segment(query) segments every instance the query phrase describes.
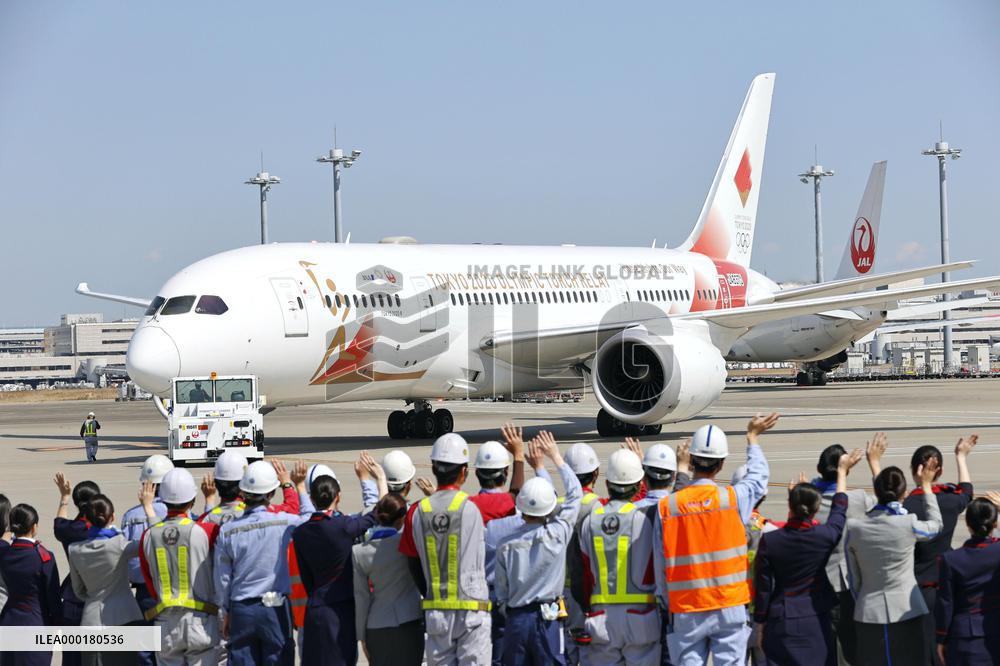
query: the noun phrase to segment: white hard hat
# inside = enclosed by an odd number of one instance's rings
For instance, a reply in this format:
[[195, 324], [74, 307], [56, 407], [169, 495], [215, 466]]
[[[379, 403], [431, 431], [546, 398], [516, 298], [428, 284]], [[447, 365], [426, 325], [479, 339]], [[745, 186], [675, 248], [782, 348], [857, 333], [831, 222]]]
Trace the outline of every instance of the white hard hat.
[[338, 480], [332, 469], [324, 464], [314, 464], [309, 467], [307, 473], [306, 482], [307, 488], [311, 488], [313, 481], [322, 476], [327, 476], [331, 477], [335, 480]]
[[635, 453], [627, 449], [619, 449], [612, 453], [609, 459], [607, 471], [607, 479], [609, 483], [622, 486], [627, 486], [640, 482], [644, 475], [641, 461]]
[[454, 464], [467, 464], [469, 460], [468, 453], [468, 446], [466, 440], [461, 436], [455, 433], [446, 433], [436, 439], [432, 447], [430, 455], [431, 461]]
[[95, 412], [92, 411], [88, 413], [88, 417], [93, 417], [95, 416]]
[[478, 450], [475, 463], [475, 467], [479, 469], [502, 469], [508, 467], [511, 462], [511, 457], [509, 453], [503, 445], [496, 441], [487, 441], [480, 446]]
[[166, 504], [182, 505], [194, 500], [197, 494], [197, 487], [191, 474], [185, 468], [173, 468], [164, 476], [159, 489], [159, 496]]
[[248, 464], [247, 458], [240, 452], [233, 450], [225, 450], [216, 461], [214, 472], [214, 479], [222, 481], [240, 481]]
[[642, 463], [644, 468], [651, 468], [660, 471], [666, 471], [677, 472], [677, 459], [674, 451], [669, 445], [658, 443], [651, 446], [645, 453]]
[[557, 496], [552, 484], [547, 480], [541, 477], [534, 477], [526, 482], [519, 491], [516, 501], [518, 509], [523, 515], [540, 517], [549, 515], [555, 508], [557, 504]]
[[411, 459], [406, 453], [400, 450], [393, 450], [386, 454], [381, 463], [386, 476], [387, 483], [391, 485], [403, 485], [414, 478], [416, 471]]
[[[748, 472], [748, 468], [745, 464], [735, 470], [731, 478], [731, 485], [735, 485], [741, 481], [747, 476]], [[768, 488], [765, 483], [763, 495], [764, 493], [765, 497], [768, 493]]]
[[713, 425], [705, 425], [696, 430], [693, 435], [690, 447], [690, 454], [697, 457], [720, 459], [726, 458], [729, 454], [727, 437], [723, 430]]
[[174, 468], [174, 464], [164, 455], [158, 453], [147, 458], [142, 466], [140, 474], [140, 482], [151, 482], [155, 484], [161, 483], [165, 475]]
[[280, 485], [277, 474], [272, 466], [267, 462], [260, 460], [250, 464], [245, 471], [239, 485], [240, 490], [246, 493], [260, 495], [264, 495], [274, 490]]
[[565, 461], [576, 475], [588, 474], [598, 469], [600, 465], [598, 457], [593, 448], [586, 444], [582, 443], [576, 443], [569, 448], [564, 457]]

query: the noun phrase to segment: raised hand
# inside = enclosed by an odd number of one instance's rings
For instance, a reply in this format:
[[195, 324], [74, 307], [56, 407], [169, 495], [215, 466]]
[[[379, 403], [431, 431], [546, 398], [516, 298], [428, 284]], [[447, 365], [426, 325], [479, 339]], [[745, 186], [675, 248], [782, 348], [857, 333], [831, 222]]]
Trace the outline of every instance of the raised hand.
[[521, 427], [508, 422], [501, 427], [501, 431], [504, 440], [503, 444], [510, 453], [515, 461], [521, 459], [523, 460], [525, 448], [523, 438], [523, 432]]
[[956, 457], [965, 457], [969, 455], [977, 444], [978, 442], [978, 434], [973, 434], [968, 437], [960, 438], [955, 448], [955, 453]]
[[207, 500], [216, 495], [216, 488], [213, 473], [210, 472], [203, 476], [200, 486], [202, 493]]
[[888, 447], [888, 440], [884, 432], [876, 432], [872, 440], [867, 442], [865, 451], [868, 464], [871, 470], [873, 476], [877, 476], [881, 470], [881, 459]]
[[287, 483], [291, 483], [291, 477], [283, 461], [279, 459], [272, 459], [270, 462], [276, 473], [280, 484], [283, 485]]
[[289, 475], [290, 482], [297, 486], [301, 484], [304, 486], [305, 481], [308, 475], [308, 467], [304, 461], [300, 460], [296, 462], [292, 471]]
[[857, 448], [848, 453], [846, 453], [841, 456], [838, 462], [838, 470], [844, 470], [845, 475], [859, 462], [864, 455], [862, 449]]
[[421, 491], [427, 496], [431, 496], [434, 492], [435, 488], [432, 482], [426, 478], [423, 477], [416, 479], [416, 484]]
[[936, 476], [939, 469], [939, 464], [936, 458], [932, 457], [927, 460], [927, 462], [919, 466], [917, 472], [917, 476], [921, 482], [921, 486], [925, 493], [932, 493], [932, 484]]
[[690, 475], [690, 465], [691, 457], [690, 452], [691, 438], [686, 438], [676, 447], [676, 453], [678, 468], [677, 470], [678, 474], [684, 473], [685, 474]]
[[621, 444], [620, 447], [630, 450], [638, 456], [640, 460], [645, 456], [641, 445], [638, 439], [631, 437], [626, 437], [624, 444]]
[[55, 475], [54, 481], [60, 493], [61, 498], [67, 498], [72, 496], [72, 484], [61, 471]]
[[985, 497], [999, 509], [1000, 509], [1000, 492], [991, 490], [985, 493]]
[[780, 418], [778, 412], [773, 412], [765, 417], [758, 413], [749, 422], [747, 428], [747, 438], [749, 442], [756, 443], [761, 434], [773, 428], [777, 423]]
[[805, 483], [809, 480], [805, 472], [800, 472], [797, 478], [794, 478], [789, 482], [787, 488], [790, 493], [798, 484]]
[[525, 459], [529, 466], [534, 470], [541, 469], [544, 465], [544, 454], [540, 451], [535, 439], [533, 439], [526, 445], [525, 455]]

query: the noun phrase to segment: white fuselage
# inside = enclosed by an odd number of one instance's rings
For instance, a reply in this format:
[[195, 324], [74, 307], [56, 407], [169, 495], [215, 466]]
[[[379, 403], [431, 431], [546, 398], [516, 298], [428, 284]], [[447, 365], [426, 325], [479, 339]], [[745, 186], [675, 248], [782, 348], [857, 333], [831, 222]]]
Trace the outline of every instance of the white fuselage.
[[[287, 243], [236, 249], [198, 261], [170, 278], [162, 288], [152, 310], [138, 325], [128, 351], [128, 372], [141, 386], [162, 396], [168, 395], [171, 378], [185, 376], [255, 374], [269, 406], [390, 398], [415, 399], [485, 395], [581, 386], [587, 360], [561, 366], [543, 352], [526, 361], [518, 353], [505, 360], [489, 352], [487, 341], [499, 333], [527, 334], [592, 326], [596, 323], [640, 322], [669, 315], [767, 302], [778, 288], [771, 280], [738, 264], [714, 260], [698, 253], [655, 248]], [[833, 354], [880, 323], [879, 313], [864, 313], [861, 321], [810, 315], [751, 329], [730, 349], [719, 349], [730, 360], [809, 360]], [[707, 326], [690, 323], [688, 333], [710, 340]], [[171, 299], [187, 296], [194, 305], [185, 311], [183, 297], [171, 309]]]

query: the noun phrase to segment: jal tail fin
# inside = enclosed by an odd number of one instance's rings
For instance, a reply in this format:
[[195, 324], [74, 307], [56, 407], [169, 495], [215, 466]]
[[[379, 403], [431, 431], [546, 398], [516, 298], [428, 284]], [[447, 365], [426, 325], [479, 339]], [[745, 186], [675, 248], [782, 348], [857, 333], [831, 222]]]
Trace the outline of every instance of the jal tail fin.
[[756, 76], [752, 82], [722, 158], [696, 226], [689, 237], [679, 249], [703, 254], [716, 259], [729, 261], [748, 267], [750, 262], [775, 74], [767, 73]]
[[878, 233], [882, 206], [887, 161], [881, 161], [873, 164], [863, 196], [839, 267], [835, 277], [837, 280], [862, 276], [870, 272], [875, 265]]

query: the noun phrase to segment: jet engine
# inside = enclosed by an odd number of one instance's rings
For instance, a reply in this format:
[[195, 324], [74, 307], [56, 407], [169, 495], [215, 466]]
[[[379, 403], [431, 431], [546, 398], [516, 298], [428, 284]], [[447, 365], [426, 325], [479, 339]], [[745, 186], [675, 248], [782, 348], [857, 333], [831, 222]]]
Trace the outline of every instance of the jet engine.
[[665, 338], [637, 328], [625, 330], [606, 341], [597, 352], [593, 365], [593, 386], [598, 401], [610, 416], [625, 423], [643, 425], [681, 421], [695, 415], [715, 401], [723, 391], [727, 374], [724, 360], [718, 349], [709, 342], [693, 335], [675, 334]]

